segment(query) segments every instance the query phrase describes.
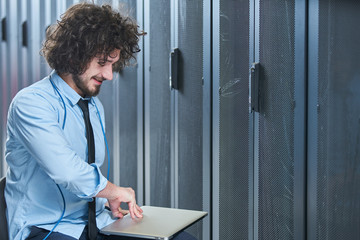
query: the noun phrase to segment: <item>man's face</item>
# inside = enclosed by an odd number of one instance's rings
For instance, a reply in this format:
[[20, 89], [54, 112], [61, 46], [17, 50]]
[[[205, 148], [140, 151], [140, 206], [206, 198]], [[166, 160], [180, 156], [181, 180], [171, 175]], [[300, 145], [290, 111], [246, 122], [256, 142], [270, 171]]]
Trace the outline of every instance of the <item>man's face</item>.
[[105, 62], [103, 56], [96, 57], [92, 59], [87, 70], [83, 74], [79, 75], [72, 75], [72, 79], [74, 84], [74, 89], [77, 93], [83, 97], [88, 96], [95, 96], [99, 93], [101, 85], [102, 85], [103, 81], [108, 80], [112, 80], [113, 76], [113, 64], [119, 60], [120, 54], [120, 50], [116, 49], [108, 56]]

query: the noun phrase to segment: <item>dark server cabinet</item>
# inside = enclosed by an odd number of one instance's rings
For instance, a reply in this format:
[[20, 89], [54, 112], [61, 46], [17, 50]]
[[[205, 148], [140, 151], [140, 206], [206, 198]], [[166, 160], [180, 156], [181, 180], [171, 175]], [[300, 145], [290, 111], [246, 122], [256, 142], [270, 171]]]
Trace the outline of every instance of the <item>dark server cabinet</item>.
[[[199, 210], [203, 210], [203, 185], [210, 183], [203, 181], [203, 101], [203, 87], [202, 89], [203, 70], [203, 1], [178, 1], [178, 9], [177, 16], [178, 20], [177, 31], [175, 38], [178, 43], [176, 47], [178, 47], [181, 53], [179, 57], [179, 89], [175, 94], [175, 113], [176, 117], [175, 124], [175, 161], [177, 165], [177, 182], [178, 194], [176, 199], [178, 208]], [[197, 238], [202, 239], [202, 221], [193, 226], [188, 230]]]
[[214, 1], [214, 57], [213, 118], [214, 130], [213, 134], [214, 180], [214, 198], [213, 239], [304, 239], [305, 229], [305, 107], [305, 35], [306, 12], [305, 1], [257, 1]]
[[[144, 143], [145, 203], [157, 206], [209, 211], [210, 197], [210, 138], [204, 139], [204, 127], [206, 130], [205, 137], [210, 131], [210, 117], [206, 115], [210, 112], [210, 78], [210, 73], [205, 76], [204, 57], [204, 26], [210, 27], [210, 15], [204, 16], [204, 7], [209, 15], [210, 4], [202, 1], [159, 1], [144, 1], [144, 10], [145, 30], [149, 34], [145, 36], [144, 87]], [[205, 225], [202, 220], [186, 230], [199, 239], [209, 239], [210, 229], [208, 217]], [[207, 101], [203, 101], [206, 95], [208, 97]], [[203, 22], [207, 16], [207, 24]], [[208, 110], [204, 112], [204, 105]], [[172, 85], [170, 87], [170, 76]], [[206, 61], [210, 61], [209, 57]]]
[[249, 62], [250, 20], [249, 1], [229, 1], [225, 0], [214, 3], [214, 39], [213, 44], [214, 50], [213, 69], [214, 73], [213, 102], [214, 109], [213, 113], [214, 141], [213, 146], [214, 168], [214, 204], [213, 235], [214, 239], [248, 239], [253, 224], [249, 221], [252, 217], [253, 189], [251, 185], [253, 172], [252, 160], [250, 158], [250, 123], [248, 90], [249, 86]]
[[171, 1], [162, 0], [160, 1], [148, 1], [145, 7], [144, 16], [146, 20], [146, 25], [145, 47], [146, 51], [145, 66], [145, 85], [144, 89], [145, 103], [145, 169], [146, 203], [155, 206], [172, 207], [172, 191], [173, 187], [172, 183], [171, 142], [171, 122], [172, 116], [171, 91], [169, 85], [169, 55], [171, 51]]
[[358, 43], [360, 39], [360, 33], [358, 29], [358, 23], [360, 19], [360, 3], [355, 1], [321, 0], [310, 2], [309, 9], [309, 65], [309, 117], [308, 156], [308, 218], [308, 239], [324, 240], [347, 239], [360, 239], [360, 132], [360, 49]]
[[258, 206], [257, 219], [258, 224], [257, 233], [258, 239], [304, 239], [304, 217], [305, 197], [304, 193], [305, 139], [305, 54], [305, 22], [306, 10], [304, 1], [268, 1], [264, 0], [259, 2], [259, 35], [255, 34], [255, 38], [259, 36], [259, 45], [256, 49], [255, 58], [260, 64], [260, 107], [259, 114], [255, 118], [259, 125], [253, 129], [257, 132], [255, 140], [259, 143], [255, 150], [258, 154], [257, 162], [258, 167], [255, 171], [258, 175]]

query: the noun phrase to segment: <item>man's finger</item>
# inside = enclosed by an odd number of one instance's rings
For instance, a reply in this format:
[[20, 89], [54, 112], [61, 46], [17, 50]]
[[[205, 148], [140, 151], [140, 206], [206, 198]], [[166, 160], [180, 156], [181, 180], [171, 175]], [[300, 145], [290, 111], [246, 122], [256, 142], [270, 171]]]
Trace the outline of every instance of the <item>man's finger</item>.
[[113, 216], [117, 218], [122, 218], [125, 216], [119, 211], [115, 211], [117, 212], [113, 212]]
[[135, 205], [137, 209], [140, 213], [143, 213], [143, 211], [137, 204]]
[[142, 208], [141, 210], [137, 204], [135, 204], [134, 208], [134, 212], [136, 216], [136, 217], [140, 218], [144, 217], [142, 215]]
[[133, 219], [137, 218], [136, 217], [133, 209], [132, 211], [130, 211], [131, 218]]
[[128, 214], [129, 212], [129, 210], [125, 210], [120, 208], [118, 209], [120, 213], [124, 216]]

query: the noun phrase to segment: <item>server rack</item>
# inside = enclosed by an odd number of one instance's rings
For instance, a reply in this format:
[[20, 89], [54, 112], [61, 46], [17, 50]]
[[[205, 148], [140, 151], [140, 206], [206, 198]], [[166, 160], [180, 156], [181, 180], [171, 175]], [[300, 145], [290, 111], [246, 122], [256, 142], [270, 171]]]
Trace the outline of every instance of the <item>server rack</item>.
[[[355, 31], [360, 9], [353, 1], [325, 0], [267, 1], [263, 0], [237, 1], [214, 0], [210, 1], [149, 0], [125, 1], [97, 0], [96, 4], [109, 3], [136, 18], [140, 28], [149, 33], [139, 42], [142, 50], [137, 56], [138, 62], [117, 75], [112, 83], [103, 86], [100, 96], [106, 111], [106, 129], [111, 151], [111, 180], [120, 185], [134, 187], [140, 204], [207, 210], [210, 215], [188, 230], [199, 239], [357, 239], [360, 235], [358, 227], [360, 210], [359, 146], [359, 62], [358, 31]], [[0, 174], [6, 175], [4, 151], [7, 109], [16, 92], [47, 75], [51, 71], [39, 54], [46, 28], [77, 0], [50, 1], [2, 0], [0, 4], [1, 34], [0, 52], [1, 100]], [[170, 53], [178, 51], [177, 76], [171, 66]], [[169, 77], [178, 77], [178, 85], [171, 90], [169, 86]], [[253, 86], [258, 86], [258, 91], [251, 91]], [[101, 169], [106, 171], [107, 163]]]

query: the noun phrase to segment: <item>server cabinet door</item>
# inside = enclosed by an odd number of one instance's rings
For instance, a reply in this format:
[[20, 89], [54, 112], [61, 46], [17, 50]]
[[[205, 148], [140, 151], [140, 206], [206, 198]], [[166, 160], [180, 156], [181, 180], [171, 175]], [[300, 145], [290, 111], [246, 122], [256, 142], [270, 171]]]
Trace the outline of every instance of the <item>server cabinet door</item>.
[[304, 225], [304, 215], [301, 211], [305, 208], [304, 199], [304, 166], [305, 162], [304, 133], [305, 122], [304, 115], [304, 109], [305, 95], [304, 91], [305, 79], [304, 75], [305, 67], [304, 49], [305, 35], [305, 23], [306, 9], [303, 1], [274, 1], [260, 0], [257, 11], [260, 16], [254, 20], [259, 22], [255, 27], [259, 34], [255, 35], [256, 49], [256, 61], [260, 62], [260, 109], [255, 127], [257, 147], [255, 148], [256, 154], [255, 161], [258, 184], [257, 188], [258, 210], [255, 214], [255, 221], [257, 225], [255, 237], [259, 239], [303, 239]]
[[[148, 33], [145, 42], [145, 82], [144, 86], [145, 100], [145, 124], [145, 202], [152, 205], [200, 210], [204, 209], [204, 200], [209, 206], [210, 196], [205, 199], [203, 195], [205, 184], [210, 190], [210, 156], [207, 161], [209, 171], [204, 176], [203, 161], [203, 151], [210, 151], [210, 147], [204, 150], [203, 139], [203, 34], [203, 9], [204, 3], [200, 1], [170, 1], [158, 0], [156, 1], [145, 1], [144, 8], [145, 29]], [[203, 231], [209, 236], [209, 225], [205, 231], [201, 222], [186, 230], [199, 239], [203, 238]], [[177, 61], [170, 65], [170, 54], [174, 48], [178, 49]], [[170, 89], [170, 75], [173, 80], [178, 79], [178, 86]], [[207, 100], [210, 106], [210, 99]]]
[[360, 13], [360, 6], [358, 2], [337, 0], [333, 1], [322, 0], [320, 1], [312, 1], [309, 7], [309, 20], [313, 23], [309, 29], [309, 78], [309, 153], [308, 164], [309, 180], [308, 239], [313, 240], [334, 239], [360, 239], [360, 156], [359, 152], [360, 148], [360, 49], [358, 43], [360, 39], [360, 31], [357, 32]]
[[214, 213], [213, 224], [213, 239], [251, 239], [253, 213], [252, 208], [253, 204], [252, 197], [253, 188], [252, 184], [253, 172], [249, 149], [250, 143], [250, 129], [249, 100], [248, 91], [249, 87], [250, 37], [250, 6], [249, 1], [214, 1], [214, 38], [213, 43], [214, 53], [213, 66], [214, 73], [213, 86], [213, 139], [213, 156], [214, 160], [213, 169], [214, 173], [213, 202]]
[[170, 152], [171, 146], [171, 101], [169, 83], [169, 59], [171, 35], [170, 30], [171, 20], [170, 1], [166, 0], [157, 0], [155, 1], [146, 1], [144, 14], [145, 24], [145, 30], [148, 34], [145, 38], [145, 49], [146, 53], [145, 64], [145, 82], [144, 86], [145, 98], [144, 104], [145, 110], [145, 172], [145, 195], [146, 203], [154, 206], [171, 207], [171, 156]]
[[[175, 13], [177, 20], [175, 38], [178, 48], [180, 52], [178, 70], [178, 90], [172, 90], [176, 91], [174, 105], [175, 116], [174, 129], [175, 133], [174, 145], [176, 189], [175, 202], [175, 206], [186, 209], [203, 210], [203, 184], [210, 184], [203, 181], [203, 97], [203, 1], [198, 0], [196, 1], [176, 1], [178, 11]], [[189, 228], [190, 233], [197, 237], [198, 239], [202, 239], [202, 221]]]

